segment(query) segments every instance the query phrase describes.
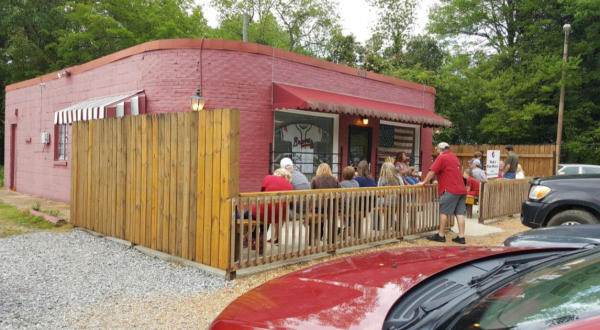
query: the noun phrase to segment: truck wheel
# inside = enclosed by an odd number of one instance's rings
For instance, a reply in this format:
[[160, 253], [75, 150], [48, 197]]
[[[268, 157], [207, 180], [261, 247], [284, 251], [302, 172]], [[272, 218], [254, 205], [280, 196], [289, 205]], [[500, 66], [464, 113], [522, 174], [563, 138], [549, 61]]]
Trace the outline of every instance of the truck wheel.
[[590, 213], [586, 211], [578, 210], [567, 210], [557, 214], [548, 222], [547, 226], [573, 225], [592, 224], [598, 224], [600, 223], [596, 217]]

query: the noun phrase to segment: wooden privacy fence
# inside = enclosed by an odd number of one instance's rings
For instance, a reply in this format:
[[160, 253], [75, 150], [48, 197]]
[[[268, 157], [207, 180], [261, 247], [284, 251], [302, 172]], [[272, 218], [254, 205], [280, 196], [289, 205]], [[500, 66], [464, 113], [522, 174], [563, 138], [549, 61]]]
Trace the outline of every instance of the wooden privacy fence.
[[[555, 145], [514, 145], [514, 151], [519, 157], [519, 161], [524, 171], [526, 176], [531, 177], [549, 176], [554, 175], [555, 163], [556, 156], [555, 149]], [[501, 150], [501, 159], [505, 160], [507, 155], [505, 152], [505, 145], [452, 145], [451, 150], [459, 159], [464, 170], [468, 168], [468, 161], [473, 158], [474, 151], [483, 151], [483, 165], [487, 160], [487, 150]], [[437, 156], [434, 145], [432, 155]]]
[[479, 212], [479, 223], [482, 223], [486, 220], [521, 213], [522, 204], [528, 197], [531, 177], [526, 179], [508, 180], [492, 180], [480, 183]]
[[[255, 193], [241, 194], [239, 198], [232, 198], [231, 237], [231, 271], [327, 252], [332, 252], [337, 249], [367, 244], [435, 230], [439, 228], [439, 198], [437, 185], [428, 185], [421, 187], [392, 187], [345, 189], [293, 191], [287, 192]], [[278, 235], [278, 244], [273, 238]], [[270, 240], [266, 236], [270, 229]], [[272, 225], [275, 221], [279, 226]]]
[[239, 110], [221, 110], [154, 115], [129, 116], [84, 122], [73, 123], [71, 190], [71, 221], [75, 225], [180, 257], [225, 270], [229, 268], [230, 254], [231, 204], [229, 198], [239, 195]]

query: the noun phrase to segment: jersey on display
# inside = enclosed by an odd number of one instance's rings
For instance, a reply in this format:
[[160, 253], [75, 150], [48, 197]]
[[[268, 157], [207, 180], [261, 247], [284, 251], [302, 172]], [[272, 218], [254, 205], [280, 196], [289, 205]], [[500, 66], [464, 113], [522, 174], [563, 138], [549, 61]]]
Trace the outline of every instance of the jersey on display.
[[307, 124], [292, 124], [282, 128], [281, 131], [283, 141], [292, 143], [292, 152], [295, 153], [293, 160], [299, 170], [304, 173], [313, 173], [314, 165], [313, 167], [314, 157], [314, 143], [321, 142], [322, 140], [323, 131], [319, 128], [315, 126]]

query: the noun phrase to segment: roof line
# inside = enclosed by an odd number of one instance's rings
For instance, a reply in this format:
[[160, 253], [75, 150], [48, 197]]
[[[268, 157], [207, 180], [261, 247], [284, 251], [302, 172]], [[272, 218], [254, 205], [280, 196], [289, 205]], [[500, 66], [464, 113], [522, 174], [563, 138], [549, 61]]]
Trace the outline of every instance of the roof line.
[[[230, 40], [204, 39], [204, 43], [201, 39], [166, 39], [143, 43], [74, 67], [66, 68], [70, 74], [82, 73], [119, 60], [135, 55], [150, 51], [176, 49], [227, 50], [265, 55], [298, 63], [333, 71], [361, 77], [367, 79], [382, 82], [415, 90], [422, 91], [435, 95], [437, 90], [433, 87], [421, 84], [358, 69], [287, 51], [269, 46]], [[8, 85], [4, 90], [10, 91], [36, 85], [58, 79], [57, 71], [42, 76]]]

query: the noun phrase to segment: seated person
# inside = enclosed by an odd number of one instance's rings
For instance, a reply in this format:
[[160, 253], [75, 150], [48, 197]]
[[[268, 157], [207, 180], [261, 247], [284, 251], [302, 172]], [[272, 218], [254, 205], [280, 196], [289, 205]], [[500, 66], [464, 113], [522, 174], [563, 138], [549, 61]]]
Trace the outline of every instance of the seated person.
[[479, 181], [472, 177], [472, 169], [468, 169], [464, 171], [463, 175], [466, 180], [466, 183], [467, 195], [479, 197], [479, 191], [480, 185]]
[[358, 188], [360, 187], [359, 183], [355, 180], [354, 179], [355, 175], [355, 171], [353, 167], [351, 166], [347, 166], [347, 167], [343, 169], [342, 176], [344, 180], [344, 181], [340, 182], [340, 187], [343, 188]]

